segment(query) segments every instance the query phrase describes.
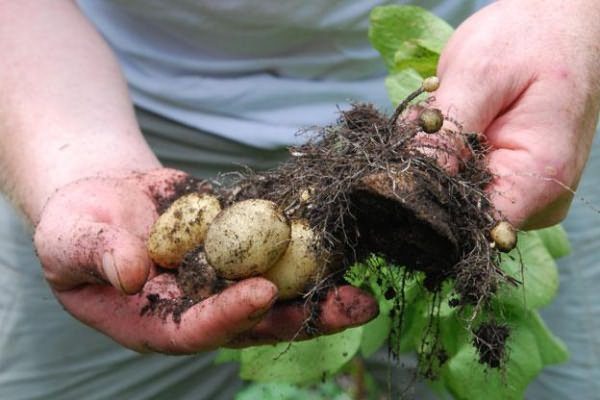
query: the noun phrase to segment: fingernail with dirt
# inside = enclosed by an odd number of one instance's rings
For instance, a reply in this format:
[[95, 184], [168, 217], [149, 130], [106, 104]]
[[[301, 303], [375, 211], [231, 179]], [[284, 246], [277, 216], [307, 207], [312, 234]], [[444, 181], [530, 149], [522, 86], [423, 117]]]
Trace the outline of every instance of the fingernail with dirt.
[[252, 320], [261, 319], [269, 312], [276, 301], [277, 301], [278, 297], [277, 295], [274, 295], [267, 305], [266, 306], [255, 311], [253, 313], [249, 314], [249, 319]]
[[102, 267], [105, 275], [111, 285], [120, 290], [124, 291], [120, 280], [119, 275], [113, 255], [107, 252], [102, 255]]

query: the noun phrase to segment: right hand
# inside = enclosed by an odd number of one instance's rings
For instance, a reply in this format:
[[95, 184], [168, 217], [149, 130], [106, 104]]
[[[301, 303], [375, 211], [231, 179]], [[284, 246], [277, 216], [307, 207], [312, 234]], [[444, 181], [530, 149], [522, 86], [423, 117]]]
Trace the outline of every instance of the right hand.
[[437, 107], [459, 120], [467, 132], [483, 132], [491, 148], [487, 164], [496, 177], [488, 189], [493, 205], [514, 225], [523, 229], [537, 229], [558, 223], [565, 217], [587, 160], [598, 119], [600, 107], [600, 46], [600, 30], [597, 22], [600, 18], [600, 2], [579, 0], [507, 0], [493, 3], [467, 19], [455, 32], [443, 50], [438, 69], [441, 85], [435, 95]]
[[[277, 288], [270, 282], [261, 278], [253, 278], [242, 281], [195, 305], [183, 313], [179, 324], [155, 315], [140, 315], [149, 294], [159, 294], [161, 298], [174, 298], [180, 294], [172, 274], [159, 274], [148, 256], [145, 243], [152, 225], [158, 216], [156, 206], [161, 200], [174, 194], [174, 186], [187, 178], [186, 174], [176, 170], [161, 169], [148, 173], [127, 173], [122, 176], [90, 178], [77, 181], [60, 188], [50, 199], [43, 210], [34, 237], [35, 246], [47, 279], [56, 297], [74, 317], [109, 336], [126, 347], [139, 351], [154, 351], [170, 353], [192, 353], [228, 345], [252, 345], [292, 339], [296, 335], [308, 315], [301, 304], [272, 307], [277, 298]], [[368, 295], [353, 287], [342, 287], [331, 292], [323, 303], [319, 320], [321, 333], [330, 333], [366, 322], [377, 314], [377, 303]]]

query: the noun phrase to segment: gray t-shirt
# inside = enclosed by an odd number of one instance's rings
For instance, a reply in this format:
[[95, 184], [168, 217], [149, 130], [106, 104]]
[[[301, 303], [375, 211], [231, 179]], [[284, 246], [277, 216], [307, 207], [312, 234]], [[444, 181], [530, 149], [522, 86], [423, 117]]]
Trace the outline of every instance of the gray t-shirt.
[[[149, 123], [147, 127], [158, 155], [186, 155], [181, 164], [197, 171], [211, 171], [236, 154], [241, 158], [244, 147], [227, 139], [267, 149], [296, 141], [295, 132], [301, 127], [331, 122], [338, 107], [352, 100], [366, 100], [388, 108], [382, 77], [386, 74], [377, 55], [369, 46], [366, 34], [368, 10], [386, 1], [343, 0], [317, 1], [219, 0], [79, 0], [80, 5], [114, 49], [124, 69], [136, 105], [204, 132], [173, 128], [169, 124]], [[141, 355], [122, 348], [108, 338], [75, 321], [57, 303], [43, 279], [28, 233], [5, 201], [0, 199], [0, 382], [0, 399], [179, 399], [231, 399], [239, 384], [233, 367], [214, 367], [211, 354], [183, 357]], [[560, 266], [563, 284], [556, 304], [545, 314], [548, 322], [570, 346], [573, 354], [570, 364], [547, 370], [534, 385], [531, 399], [558, 398], [593, 398], [598, 392], [598, 339], [594, 336], [600, 316], [600, 300], [593, 282], [600, 282], [600, 271], [593, 238], [598, 238], [595, 217], [587, 208], [577, 204], [566, 225], [572, 235], [575, 255]], [[456, 23], [485, 2], [478, 1], [430, 1], [415, 2]], [[582, 184], [583, 195], [591, 202], [600, 205], [600, 185], [594, 184], [591, 168]], [[252, 148], [256, 162], [266, 154]], [[214, 159], [213, 166], [201, 165], [200, 160]], [[599, 163], [598, 151], [592, 155], [592, 166]], [[202, 144], [219, 143], [213, 150]]]
[[295, 134], [300, 128], [330, 123], [339, 106], [354, 100], [369, 101], [386, 108], [390, 107], [383, 83], [385, 68], [378, 53], [371, 47], [367, 37], [369, 11], [375, 6], [393, 3], [414, 3], [429, 9], [454, 22], [460, 21], [487, 1], [478, 0], [456, 1], [428, 0], [422, 1], [360, 0], [284, 0], [280, 1], [250, 0], [174, 0], [78, 0], [82, 9], [94, 22], [118, 55], [136, 104], [145, 109], [198, 129], [258, 147], [272, 147], [286, 145], [300, 140]]

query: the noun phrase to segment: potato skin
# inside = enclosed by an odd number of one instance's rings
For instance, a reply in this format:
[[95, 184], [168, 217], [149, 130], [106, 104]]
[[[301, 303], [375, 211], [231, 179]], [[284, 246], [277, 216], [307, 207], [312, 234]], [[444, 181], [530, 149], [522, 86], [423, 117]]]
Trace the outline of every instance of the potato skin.
[[490, 236], [495, 244], [496, 248], [502, 252], [509, 252], [516, 247], [517, 241], [517, 234], [514, 228], [509, 222], [505, 221], [500, 221], [490, 232]]
[[182, 261], [186, 253], [203, 243], [209, 226], [212, 221], [221, 210], [220, 204], [217, 198], [208, 194], [191, 193], [183, 196], [176, 200], [157, 220], [151, 230], [147, 245], [148, 251], [152, 260], [159, 265], [168, 268], [177, 267]]
[[309, 283], [313, 280], [322, 261], [318, 254], [317, 239], [315, 234], [306, 220], [293, 220], [291, 226], [291, 240], [283, 256], [277, 261], [275, 265], [264, 274], [264, 277], [274, 283], [279, 288], [279, 299], [284, 300], [292, 299], [300, 296]]
[[205, 250], [208, 261], [215, 269], [218, 276], [227, 279], [236, 280], [259, 275], [265, 272], [280, 258], [287, 248], [291, 234], [291, 230], [288, 220], [275, 203], [266, 200], [256, 199], [251, 199], [236, 203], [219, 213], [213, 221], [207, 233], [205, 243]]

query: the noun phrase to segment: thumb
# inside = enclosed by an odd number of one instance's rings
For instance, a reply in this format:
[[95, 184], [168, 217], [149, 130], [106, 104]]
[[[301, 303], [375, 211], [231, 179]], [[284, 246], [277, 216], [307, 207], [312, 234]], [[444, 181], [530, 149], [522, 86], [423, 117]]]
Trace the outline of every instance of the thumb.
[[129, 294], [138, 292], [145, 283], [152, 265], [146, 250], [144, 242], [136, 236], [121, 228], [105, 223], [94, 222], [82, 219], [57, 223], [42, 219], [35, 232], [34, 241], [38, 255], [44, 269], [45, 276], [54, 289], [62, 291], [87, 283], [109, 283], [123, 293]]

